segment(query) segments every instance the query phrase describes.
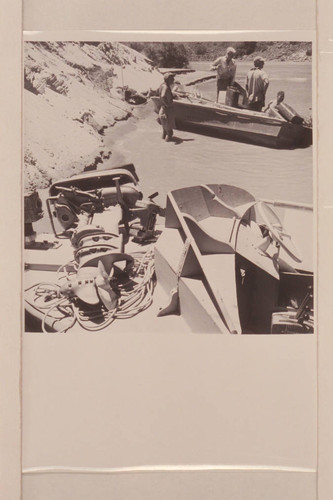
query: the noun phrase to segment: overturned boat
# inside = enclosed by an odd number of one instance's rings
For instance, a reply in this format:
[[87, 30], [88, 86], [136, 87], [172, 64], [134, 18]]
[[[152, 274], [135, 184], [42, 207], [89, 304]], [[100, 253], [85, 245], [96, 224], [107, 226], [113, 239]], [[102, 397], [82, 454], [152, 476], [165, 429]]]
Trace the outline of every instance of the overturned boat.
[[234, 186], [215, 184], [178, 189], [168, 194], [166, 212], [165, 228], [156, 245], [155, 260], [157, 280], [169, 295], [170, 302], [160, 314], [178, 311], [189, 323], [193, 331], [209, 331], [231, 333], [300, 333], [313, 332], [313, 277], [311, 256], [303, 257], [291, 235], [285, 228], [272, 205], [283, 210], [287, 226], [296, 222], [302, 227], [310, 227], [312, 212], [311, 207], [280, 202], [276, 203], [257, 201], [249, 192]]
[[[239, 106], [234, 100], [230, 99], [230, 105], [217, 103], [211, 100], [186, 93], [176, 93], [174, 103], [176, 127], [200, 133], [216, 135], [221, 138], [250, 143], [273, 148], [289, 149], [307, 147], [312, 144], [312, 128], [301, 122], [294, 123], [293, 120], [289, 120], [280, 115], [271, 116], [266, 113], [249, 110]], [[155, 110], [158, 114], [160, 107], [160, 99], [156, 96], [151, 98], [154, 104]]]
[[[258, 201], [248, 192], [238, 187], [220, 184], [201, 185], [174, 190], [168, 194], [165, 211], [154, 202], [154, 195], [144, 198], [138, 184], [138, 179], [133, 165], [125, 165], [112, 170], [86, 173], [56, 182], [52, 185], [46, 202], [52, 230], [47, 234], [36, 235], [31, 225], [42, 217], [41, 206], [35, 194], [26, 198], [25, 265], [25, 291], [26, 331], [107, 331], [116, 320], [134, 318], [137, 326], [144, 315], [144, 324], [157, 332], [163, 318], [173, 315], [181, 331], [185, 323], [189, 330], [196, 332], [243, 333], [313, 333], [313, 275], [311, 255], [302, 255], [291, 235], [312, 224], [312, 208], [304, 205], [277, 203]], [[303, 241], [302, 250], [309, 251], [309, 243]], [[283, 225], [276, 211], [283, 212]], [[158, 308], [150, 308], [154, 301]]]

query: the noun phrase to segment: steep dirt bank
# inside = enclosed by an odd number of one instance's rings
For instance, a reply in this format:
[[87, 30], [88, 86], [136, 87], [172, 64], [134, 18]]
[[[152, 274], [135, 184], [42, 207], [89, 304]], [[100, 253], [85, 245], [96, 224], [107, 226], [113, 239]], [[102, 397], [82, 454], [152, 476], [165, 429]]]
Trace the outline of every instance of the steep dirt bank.
[[70, 173], [75, 173], [94, 166], [110, 155], [110, 151], [106, 149], [103, 136], [106, 128], [131, 116], [132, 106], [123, 100], [121, 89], [125, 84], [139, 92], [147, 92], [151, 88], [157, 88], [161, 82], [161, 75], [144, 56], [127, 47], [117, 43], [48, 42], [25, 42], [24, 95], [24, 150], [25, 188], [30, 189], [47, 187], [50, 182]]

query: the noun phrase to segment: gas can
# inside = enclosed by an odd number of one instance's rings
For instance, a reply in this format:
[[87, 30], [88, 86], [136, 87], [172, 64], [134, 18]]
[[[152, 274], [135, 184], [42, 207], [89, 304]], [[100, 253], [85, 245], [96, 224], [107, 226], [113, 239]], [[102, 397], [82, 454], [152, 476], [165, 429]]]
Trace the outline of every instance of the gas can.
[[226, 93], [225, 104], [228, 106], [234, 107], [238, 107], [238, 101], [240, 93], [238, 90], [233, 87], [228, 86]]

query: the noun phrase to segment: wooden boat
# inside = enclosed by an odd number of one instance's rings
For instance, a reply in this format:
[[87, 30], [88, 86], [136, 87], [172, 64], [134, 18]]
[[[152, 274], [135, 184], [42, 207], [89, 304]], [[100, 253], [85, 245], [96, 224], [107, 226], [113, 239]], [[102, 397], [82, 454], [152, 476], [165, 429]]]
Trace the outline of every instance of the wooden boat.
[[[54, 183], [51, 187], [47, 203], [53, 234], [43, 234], [26, 242], [25, 300], [28, 330], [42, 327], [46, 331], [87, 331], [109, 330], [114, 320], [127, 318], [129, 328], [146, 330], [148, 322], [155, 331], [169, 328], [171, 316], [179, 329], [199, 332], [242, 333], [313, 333], [312, 256], [302, 256], [291, 236], [298, 228], [311, 227], [312, 207], [279, 202], [275, 204], [258, 201], [248, 192], [238, 187], [220, 184], [201, 185], [174, 190], [168, 194], [165, 213], [149, 198], [145, 200], [138, 186], [133, 165], [126, 165], [115, 170], [85, 174]], [[157, 215], [165, 216], [164, 227], [155, 225]], [[283, 225], [276, 211], [276, 207], [283, 212]], [[154, 270], [157, 278], [157, 285], [153, 296], [155, 285]], [[303, 247], [307, 251], [309, 246], [307, 240]]]
[[[291, 123], [283, 118], [272, 117], [263, 112], [257, 112], [246, 109], [219, 104], [201, 97], [181, 94], [175, 97], [174, 103], [176, 127], [180, 129], [186, 129], [201, 133], [217, 135], [222, 138], [243, 142], [247, 142], [274, 148], [291, 148], [306, 147], [312, 144], [312, 128], [302, 124]], [[151, 97], [157, 114], [160, 108], [160, 102], [158, 97]]]

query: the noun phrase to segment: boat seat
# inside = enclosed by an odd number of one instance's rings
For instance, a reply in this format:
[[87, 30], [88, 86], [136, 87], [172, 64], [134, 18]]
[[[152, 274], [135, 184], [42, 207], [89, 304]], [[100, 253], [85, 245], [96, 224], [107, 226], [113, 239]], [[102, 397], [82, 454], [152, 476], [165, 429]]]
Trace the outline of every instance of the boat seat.
[[236, 225], [236, 217], [225, 219], [227, 218], [213, 217], [209, 217], [209, 218], [202, 220], [199, 224], [202, 229], [208, 234], [214, 238], [218, 240], [226, 243], [231, 244], [232, 237], [233, 231]]
[[205, 185], [206, 190], [207, 190], [217, 198], [214, 198], [226, 208], [235, 213], [241, 218], [247, 210], [256, 202], [255, 198], [249, 193], [245, 190], [235, 186], [214, 184]]
[[210, 215], [213, 216], [225, 218], [232, 218], [239, 215], [237, 211], [233, 207], [228, 205], [219, 197], [216, 194], [211, 188], [205, 185], [201, 185], [202, 193]]
[[233, 218], [236, 214], [238, 217], [238, 212], [233, 207], [228, 205], [216, 195], [214, 191], [205, 185], [202, 185], [191, 188], [185, 188], [173, 191], [171, 194], [181, 212], [189, 214], [199, 221], [211, 216], [226, 218]]
[[196, 186], [191, 188], [185, 188], [173, 191], [171, 194], [179, 209], [181, 213], [187, 214], [194, 218], [198, 222], [210, 216], [210, 213], [205, 199], [203, 195], [203, 191], [202, 186]]
[[[189, 214], [184, 213], [183, 217], [195, 241], [198, 248], [202, 254], [217, 254], [234, 253], [234, 249], [229, 242], [229, 236], [225, 242], [225, 238], [217, 239], [216, 235], [209, 233], [205, 227], [204, 228], [205, 221], [198, 222], [194, 217]], [[216, 219], [220, 226], [225, 221], [214, 217], [210, 219]], [[230, 229], [230, 221], [231, 220], [227, 219], [227, 224]], [[228, 233], [228, 230], [224, 230], [225, 233]]]
[[171, 191], [171, 194], [180, 211], [192, 215], [198, 222], [208, 217], [213, 216], [224, 218], [242, 217], [248, 209], [254, 205], [256, 201], [254, 197], [245, 190], [226, 185], [219, 185], [214, 184], [210, 185], [203, 185]]

